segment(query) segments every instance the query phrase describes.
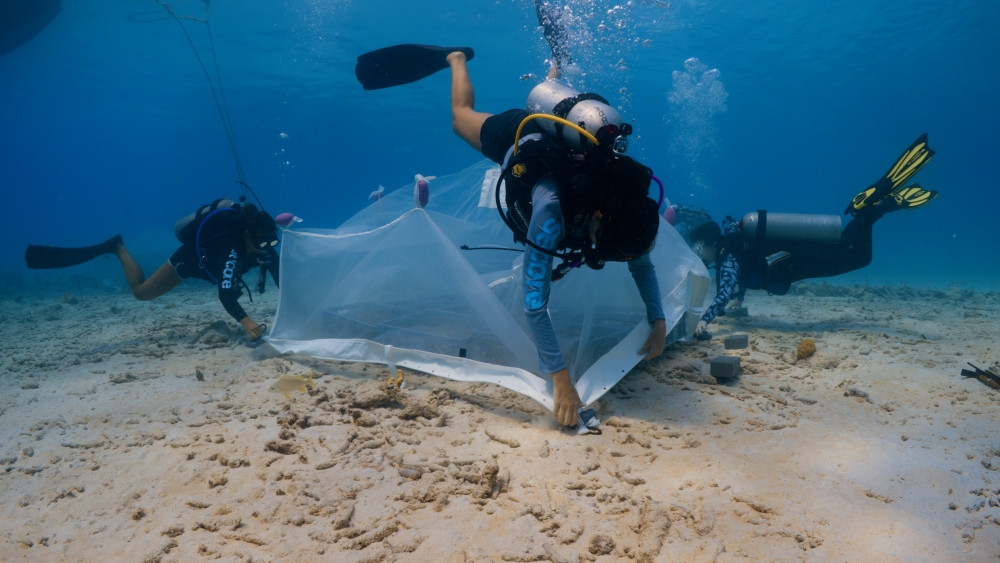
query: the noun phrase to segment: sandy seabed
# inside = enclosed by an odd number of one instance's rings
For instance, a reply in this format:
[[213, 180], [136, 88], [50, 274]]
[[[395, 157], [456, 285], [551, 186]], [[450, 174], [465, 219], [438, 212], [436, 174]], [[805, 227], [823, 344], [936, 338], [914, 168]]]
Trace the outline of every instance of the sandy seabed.
[[[792, 296], [749, 295], [750, 317], [713, 323], [717, 338], [705, 343], [671, 345], [662, 358], [641, 364], [597, 404], [604, 434], [580, 436], [560, 430], [537, 403], [494, 385], [459, 383], [406, 371], [402, 388], [389, 383], [386, 367], [277, 356], [266, 346], [251, 349], [207, 286], [186, 286], [154, 302], [139, 303], [117, 290], [94, 288], [63, 293], [13, 289], [0, 296], [0, 539], [0, 561], [555, 561], [992, 561], [1000, 558], [1000, 392], [958, 373], [969, 362], [995, 370], [1000, 359], [1000, 293], [802, 284]], [[316, 387], [288, 399], [267, 389], [282, 374], [314, 374]], [[744, 373], [736, 381], [714, 381], [708, 362], [722, 354], [739, 355]], [[274, 318], [275, 290], [246, 307], [259, 320]], [[729, 333], [748, 333], [750, 348], [725, 351], [721, 338]], [[809, 359], [796, 359], [796, 346], [808, 336], [819, 350]]]

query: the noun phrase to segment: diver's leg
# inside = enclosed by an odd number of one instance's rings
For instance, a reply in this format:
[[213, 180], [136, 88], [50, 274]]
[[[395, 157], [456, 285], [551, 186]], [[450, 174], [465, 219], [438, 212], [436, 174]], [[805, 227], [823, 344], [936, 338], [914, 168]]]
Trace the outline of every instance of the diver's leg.
[[552, 55], [549, 72], [547, 78], [556, 79], [561, 78], [561, 69], [564, 64], [571, 64], [572, 60], [566, 46], [567, 34], [565, 29], [559, 21], [559, 9], [556, 5], [540, 0], [535, 0], [536, 17], [539, 24], [542, 28], [544, 37], [549, 45]]
[[152, 300], [168, 292], [180, 284], [183, 280], [177, 274], [173, 267], [166, 261], [146, 280], [136, 287], [132, 287], [133, 296], [142, 301]]
[[872, 227], [875, 219], [869, 214], [859, 214], [843, 229], [840, 244], [828, 244], [809, 242], [798, 243], [791, 246], [793, 281], [837, 276], [868, 266], [872, 259]]
[[872, 259], [873, 233], [873, 226], [878, 217], [873, 214], [860, 214], [851, 220], [842, 232], [840, 247], [844, 249], [844, 261], [845, 272], [862, 268], [870, 264]]
[[478, 151], [482, 152], [482, 145], [480, 134], [484, 122], [492, 114], [474, 111], [475, 95], [467, 67], [465, 54], [459, 50], [448, 55], [447, 59], [450, 66], [452, 75], [451, 92], [452, 123], [453, 131], [463, 140]]
[[122, 265], [125, 277], [130, 289], [134, 291], [139, 286], [145, 281], [145, 275], [141, 268], [132, 257], [123, 244], [119, 243], [115, 253]]
[[122, 265], [126, 280], [134, 296], [141, 301], [150, 300], [160, 296], [177, 286], [183, 281], [167, 261], [147, 280], [143, 271], [127, 250], [123, 244], [119, 244], [117, 249], [116, 254]]

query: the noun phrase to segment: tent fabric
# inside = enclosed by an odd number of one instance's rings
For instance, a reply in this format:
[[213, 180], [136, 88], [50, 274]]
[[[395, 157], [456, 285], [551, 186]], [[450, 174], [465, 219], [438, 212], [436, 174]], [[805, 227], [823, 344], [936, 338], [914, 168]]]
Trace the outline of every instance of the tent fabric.
[[[433, 179], [426, 208], [415, 207], [411, 185], [381, 197], [336, 229], [291, 228], [284, 233], [281, 247], [279, 304], [267, 342], [279, 352], [336, 360], [383, 363], [465, 382], [489, 382], [509, 388], [552, 408], [551, 379], [539, 376], [538, 358], [522, 309], [521, 271], [522, 253], [496, 211], [494, 191], [500, 168], [485, 160], [458, 173]], [[601, 272], [579, 267], [552, 286], [549, 309], [560, 345], [583, 401], [589, 405], [607, 391], [642, 359], [637, 352], [650, 332], [643, 303], [625, 263], [609, 263]], [[663, 220], [651, 257], [657, 270], [668, 329], [673, 339], [686, 337], [697, 321], [709, 284], [706, 268], [669, 224]]]

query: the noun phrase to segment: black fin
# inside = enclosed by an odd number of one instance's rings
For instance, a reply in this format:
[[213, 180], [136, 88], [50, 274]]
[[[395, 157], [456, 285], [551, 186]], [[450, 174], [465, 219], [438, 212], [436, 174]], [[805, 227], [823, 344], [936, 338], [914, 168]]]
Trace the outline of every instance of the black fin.
[[543, 29], [543, 34], [551, 50], [553, 58], [561, 68], [573, 62], [566, 45], [567, 33], [564, 26], [559, 22], [558, 13], [558, 7], [541, 0], [535, 0], [536, 15], [539, 24]]
[[105, 254], [114, 253], [118, 244], [122, 243], [121, 235], [116, 235], [104, 243], [86, 247], [76, 247], [72, 248], [35, 245], [28, 246], [25, 253], [26, 267], [33, 269], [51, 269], [68, 267], [82, 264]]
[[474, 58], [474, 49], [467, 47], [444, 47], [414, 44], [401, 44], [380, 49], [363, 54], [358, 57], [355, 72], [358, 80], [366, 91], [396, 86], [416, 81], [448, 67], [447, 55], [456, 51], [463, 51], [468, 61]]

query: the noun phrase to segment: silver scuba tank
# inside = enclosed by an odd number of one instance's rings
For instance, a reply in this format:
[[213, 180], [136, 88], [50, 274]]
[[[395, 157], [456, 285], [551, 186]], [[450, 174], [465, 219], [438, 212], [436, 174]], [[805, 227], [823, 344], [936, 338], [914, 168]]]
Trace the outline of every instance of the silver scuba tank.
[[[597, 94], [589, 93], [581, 93], [553, 79], [546, 79], [530, 91], [527, 101], [527, 110], [533, 114], [542, 113], [556, 116], [580, 126], [591, 134], [596, 136], [599, 129], [605, 125], [612, 124], [618, 127], [623, 127], [623, 120], [619, 112], [608, 104], [606, 100]], [[579, 150], [587, 142], [578, 131], [551, 120], [537, 119], [538, 123], [549, 132], [564, 139], [572, 149]]]
[[772, 213], [765, 210], [760, 210], [745, 214], [739, 223], [743, 237], [770, 240], [783, 240], [806, 241], [836, 244], [841, 240], [842, 221], [839, 215], [827, 215]]

